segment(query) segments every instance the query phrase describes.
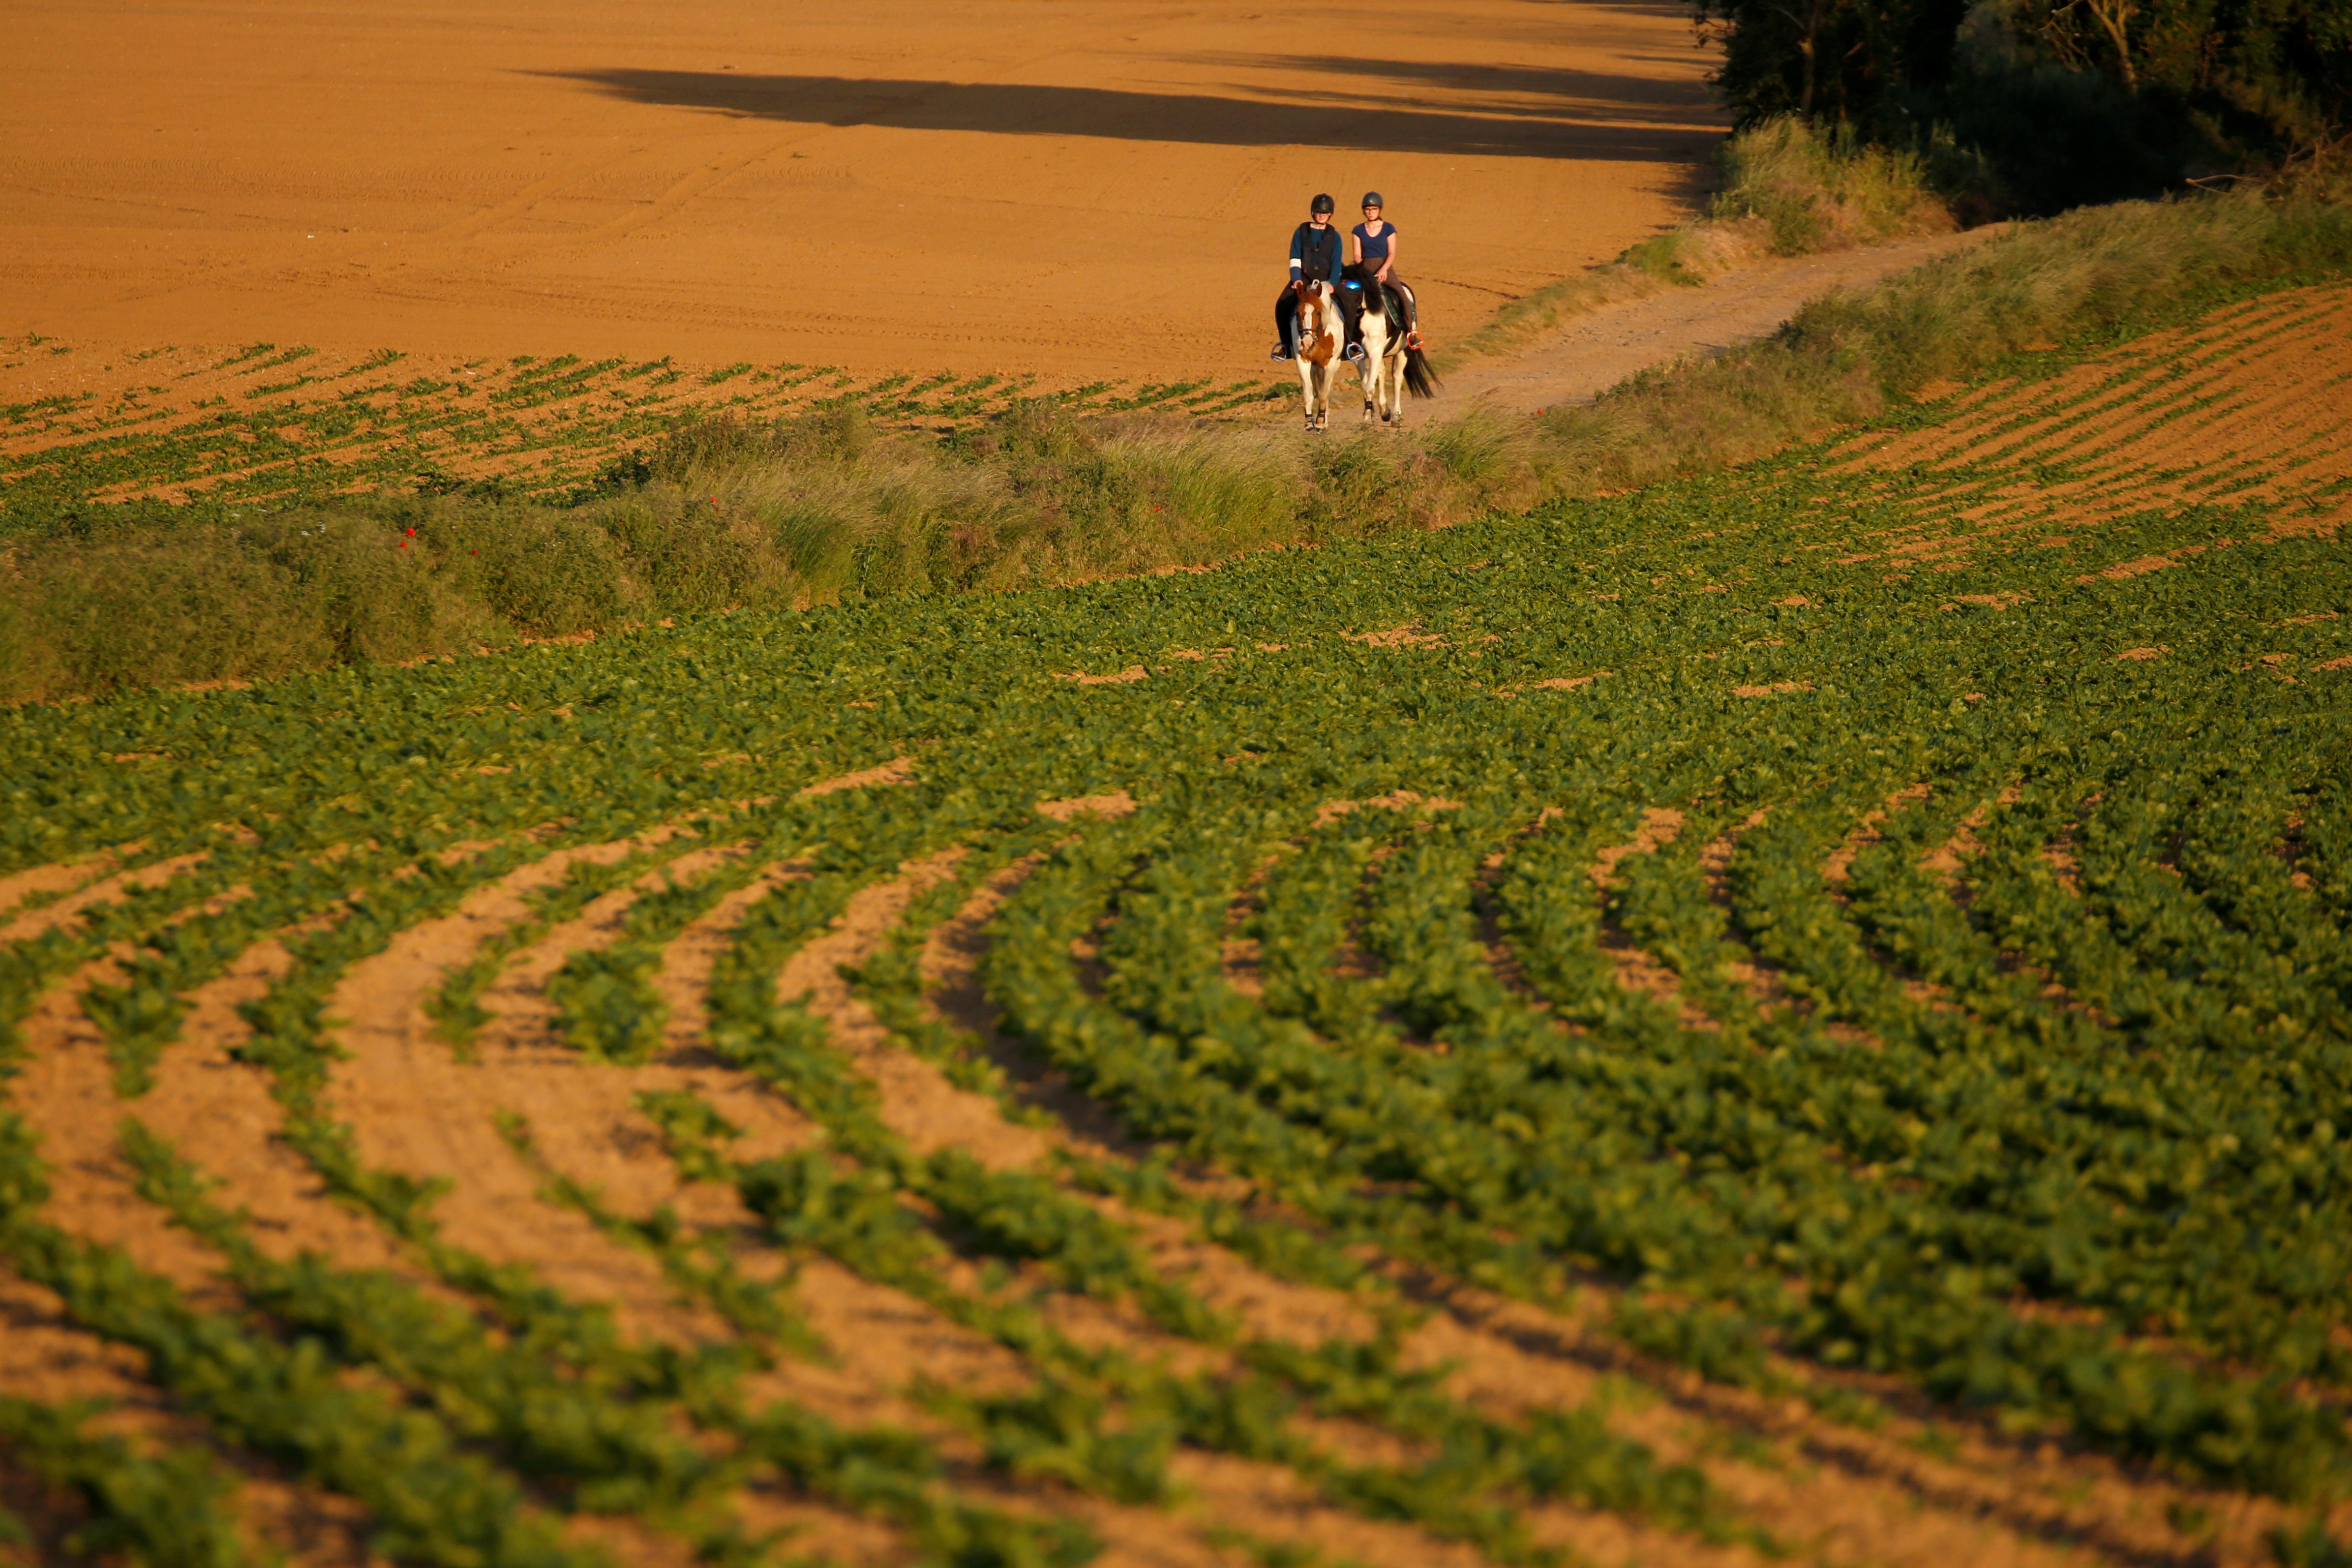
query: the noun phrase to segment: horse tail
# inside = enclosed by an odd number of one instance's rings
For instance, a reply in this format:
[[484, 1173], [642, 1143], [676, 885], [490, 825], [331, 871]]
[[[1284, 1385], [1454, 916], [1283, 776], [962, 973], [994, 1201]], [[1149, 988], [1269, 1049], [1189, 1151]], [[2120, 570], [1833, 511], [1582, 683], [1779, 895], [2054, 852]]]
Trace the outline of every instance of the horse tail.
[[1423, 351], [1416, 348], [1406, 352], [1404, 374], [1405, 384], [1412, 396], [1426, 399], [1433, 396], [1439, 385]]

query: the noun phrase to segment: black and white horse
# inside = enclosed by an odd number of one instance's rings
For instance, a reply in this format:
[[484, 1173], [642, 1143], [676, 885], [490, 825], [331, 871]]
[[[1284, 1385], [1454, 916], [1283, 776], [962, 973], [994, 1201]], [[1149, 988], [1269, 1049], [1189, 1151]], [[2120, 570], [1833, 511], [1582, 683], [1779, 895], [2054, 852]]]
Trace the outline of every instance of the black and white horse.
[[1358, 263], [1343, 269], [1343, 281], [1351, 281], [1361, 289], [1364, 302], [1360, 335], [1366, 353], [1360, 369], [1365, 395], [1364, 423], [1371, 423], [1376, 413], [1381, 422], [1402, 427], [1405, 393], [1423, 399], [1433, 395], [1437, 384], [1422, 348], [1407, 346], [1408, 307], [1400, 290], [1380, 281], [1371, 268]]

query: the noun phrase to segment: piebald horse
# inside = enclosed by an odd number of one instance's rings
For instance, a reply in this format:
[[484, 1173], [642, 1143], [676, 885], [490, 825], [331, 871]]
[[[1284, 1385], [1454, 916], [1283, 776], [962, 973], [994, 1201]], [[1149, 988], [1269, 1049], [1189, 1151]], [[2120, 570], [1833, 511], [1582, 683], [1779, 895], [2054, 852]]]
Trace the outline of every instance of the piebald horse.
[[1356, 281], [1363, 290], [1366, 300], [1360, 333], [1365, 353], [1360, 370], [1365, 395], [1364, 423], [1372, 423], [1376, 412], [1381, 422], [1402, 427], [1405, 393], [1423, 399], [1433, 395], [1437, 384], [1422, 349], [1406, 347], [1405, 303], [1396, 290], [1381, 283], [1370, 269], [1359, 264], [1347, 267], [1342, 277]]
[[1334, 290], [1328, 282], [1300, 280], [1292, 284], [1296, 300], [1297, 363], [1302, 388], [1305, 426], [1310, 432], [1328, 428], [1329, 392], [1344, 343], [1345, 323]]

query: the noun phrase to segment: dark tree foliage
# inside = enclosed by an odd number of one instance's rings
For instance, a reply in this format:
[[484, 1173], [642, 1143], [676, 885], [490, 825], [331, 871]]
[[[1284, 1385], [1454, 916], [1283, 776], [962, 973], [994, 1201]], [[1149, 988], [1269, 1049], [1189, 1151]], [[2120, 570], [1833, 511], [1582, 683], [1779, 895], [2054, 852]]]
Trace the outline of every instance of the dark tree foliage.
[[2155, 92], [2179, 102], [2215, 106], [2282, 121], [2282, 129], [2313, 137], [2344, 122], [2352, 94], [2352, 0], [2022, 0], [2012, 18], [2018, 37], [2070, 69], [2110, 73], [2128, 90]]
[[1725, 58], [1717, 79], [1742, 126], [1781, 114], [1865, 124], [1874, 121], [1892, 94], [1907, 89], [1941, 86], [1950, 77], [1966, 0], [1696, 0], [1702, 26], [1719, 40]]
[[2153, 193], [2190, 176], [2312, 150], [2339, 139], [2352, 124], [2352, 0], [1693, 0], [1701, 27], [1724, 51], [1716, 79], [1741, 127], [1789, 113], [1893, 144], [1962, 152], [1957, 163], [1993, 171], [1992, 205], [2027, 212]]

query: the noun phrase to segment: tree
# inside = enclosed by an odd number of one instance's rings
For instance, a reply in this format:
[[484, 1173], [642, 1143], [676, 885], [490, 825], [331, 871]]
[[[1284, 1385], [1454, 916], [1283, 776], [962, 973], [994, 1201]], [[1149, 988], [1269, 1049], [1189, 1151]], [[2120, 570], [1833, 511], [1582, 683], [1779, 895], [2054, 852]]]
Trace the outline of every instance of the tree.
[[1725, 60], [1716, 78], [1740, 126], [1790, 112], [1808, 119], [1870, 125], [1879, 121], [1895, 94], [1940, 89], [1951, 77], [1958, 29], [1969, 0], [1892, 0], [1874, 5], [1863, 0], [1696, 0], [1702, 27], [1722, 46]]
[[2317, 140], [2343, 130], [2352, 109], [2352, 0], [2019, 0], [2008, 21], [2019, 38], [2071, 69], [2108, 73], [2131, 92], [2151, 91], [2184, 107], [2220, 116], [2255, 117], [2288, 142]]

